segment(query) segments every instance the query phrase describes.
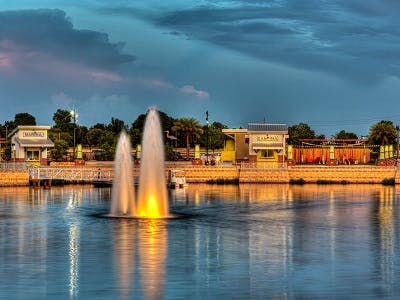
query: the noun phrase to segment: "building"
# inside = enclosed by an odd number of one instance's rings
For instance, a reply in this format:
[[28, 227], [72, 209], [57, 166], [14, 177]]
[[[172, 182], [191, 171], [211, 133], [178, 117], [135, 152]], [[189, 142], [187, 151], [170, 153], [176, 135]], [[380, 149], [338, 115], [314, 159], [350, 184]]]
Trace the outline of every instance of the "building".
[[13, 130], [8, 136], [11, 140], [12, 154], [12, 160], [15, 162], [25, 162], [30, 164], [39, 165], [47, 165], [47, 158], [48, 148], [54, 147], [54, 143], [49, 139], [47, 133], [51, 126], [19, 126]]
[[[289, 146], [288, 149], [288, 161], [292, 164], [321, 164], [325, 165], [352, 164], [365, 164], [370, 162], [371, 158], [371, 148], [375, 148], [378, 146], [372, 146], [367, 144], [368, 140], [366, 139], [300, 139], [301, 145]], [[382, 159], [393, 158], [393, 146], [387, 146], [384, 150], [380, 157]]]
[[288, 137], [288, 126], [284, 124], [249, 123], [247, 129], [223, 129], [222, 131], [226, 136], [224, 148], [221, 154], [221, 160], [226, 161], [239, 162], [244, 161], [252, 163], [262, 164], [277, 163], [284, 162], [286, 153], [286, 141]]

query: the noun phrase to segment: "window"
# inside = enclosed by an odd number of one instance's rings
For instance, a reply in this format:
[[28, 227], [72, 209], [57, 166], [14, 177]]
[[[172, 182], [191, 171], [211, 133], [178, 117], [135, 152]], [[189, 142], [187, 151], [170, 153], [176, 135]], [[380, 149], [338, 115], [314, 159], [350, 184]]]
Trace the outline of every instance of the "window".
[[274, 150], [270, 149], [266, 149], [268, 150], [261, 150], [260, 154], [261, 156], [261, 158], [274, 158]]
[[27, 150], [26, 159], [29, 161], [39, 160], [39, 151], [37, 150]]

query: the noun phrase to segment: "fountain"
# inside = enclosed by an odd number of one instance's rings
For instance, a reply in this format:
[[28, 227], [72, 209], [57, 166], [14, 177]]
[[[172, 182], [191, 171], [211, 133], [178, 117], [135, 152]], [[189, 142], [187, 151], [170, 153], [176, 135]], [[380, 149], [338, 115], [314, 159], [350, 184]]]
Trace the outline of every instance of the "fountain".
[[114, 175], [112, 191], [110, 216], [120, 216], [131, 217], [135, 216], [134, 185], [132, 167], [131, 148], [129, 136], [127, 135], [125, 131], [122, 131], [117, 144], [115, 160], [114, 161]]
[[134, 191], [130, 141], [126, 133], [122, 132], [118, 142], [114, 167], [114, 178], [112, 190], [112, 201], [110, 215], [114, 217], [160, 218], [167, 218], [172, 217], [169, 213], [167, 191], [165, 179], [164, 156], [164, 149], [163, 140], [160, 122], [158, 114], [156, 110], [152, 108], [148, 112], [145, 123], [142, 141], [142, 152], [140, 170], [138, 196], [135, 203], [134, 195]]
[[164, 218], [169, 217], [167, 191], [165, 179], [164, 158], [164, 147], [161, 126], [158, 114], [156, 110], [152, 108], [149, 111], [146, 118], [142, 140], [142, 153], [140, 166], [139, 185], [137, 204], [137, 217], [160, 218]]

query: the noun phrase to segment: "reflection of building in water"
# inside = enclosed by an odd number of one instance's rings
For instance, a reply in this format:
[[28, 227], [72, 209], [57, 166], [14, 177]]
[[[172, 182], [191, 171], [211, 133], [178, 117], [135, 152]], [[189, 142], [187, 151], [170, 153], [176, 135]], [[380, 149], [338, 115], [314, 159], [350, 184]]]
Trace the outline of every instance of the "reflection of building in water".
[[387, 289], [383, 291], [385, 296], [392, 296], [393, 292], [392, 289], [395, 283], [396, 278], [395, 273], [396, 246], [399, 242], [396, 240], [395, 225], [396, 215], [398, 208], [398, 203], [396, 202], [394, 192], [396, 188], [389, 186], [383, 186], [380, 190], [375, 203], [375, 218], [371, 218], [377, 223], [372, 225], [375, 230], [374, 236], [378, 245], [378, 251], [376, 259], [376, 265], [377, 273], [379, 274], [383, 284]]

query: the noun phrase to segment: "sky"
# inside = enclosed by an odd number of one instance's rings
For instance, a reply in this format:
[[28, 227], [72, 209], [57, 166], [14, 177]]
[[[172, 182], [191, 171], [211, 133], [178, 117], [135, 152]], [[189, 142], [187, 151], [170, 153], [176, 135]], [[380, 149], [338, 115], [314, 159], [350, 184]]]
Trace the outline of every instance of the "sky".
[[90, 127], [97, 123], [109, 123], [112, 117], [123, 120], [129, 125], [151, 106], [175, 118], [192, 117], [205, 124], [205, 111], [209, 112], [209, 122], [218, 121], [232, 128], [246, 127], [251, 122], [285, 123], [290, 126], [301, 122], [309, 124], [316, 133], [330, 137], [341, 130], [353, 132], [360, 136], [368, 134], [370, 126], [382, 120], [392, 121], [396, 125], [400, 123], [400, 0], [226, 0], [222, 1], [192, 0], [159, 1], [151, 0], [51, 0], [0, 0], [0, 123], [13, 119], [16, 113], [28, 112], [34, 116], [39, 125], [53, 125], [52, 116], [57, 109], [77, 109], [78, 123]]

